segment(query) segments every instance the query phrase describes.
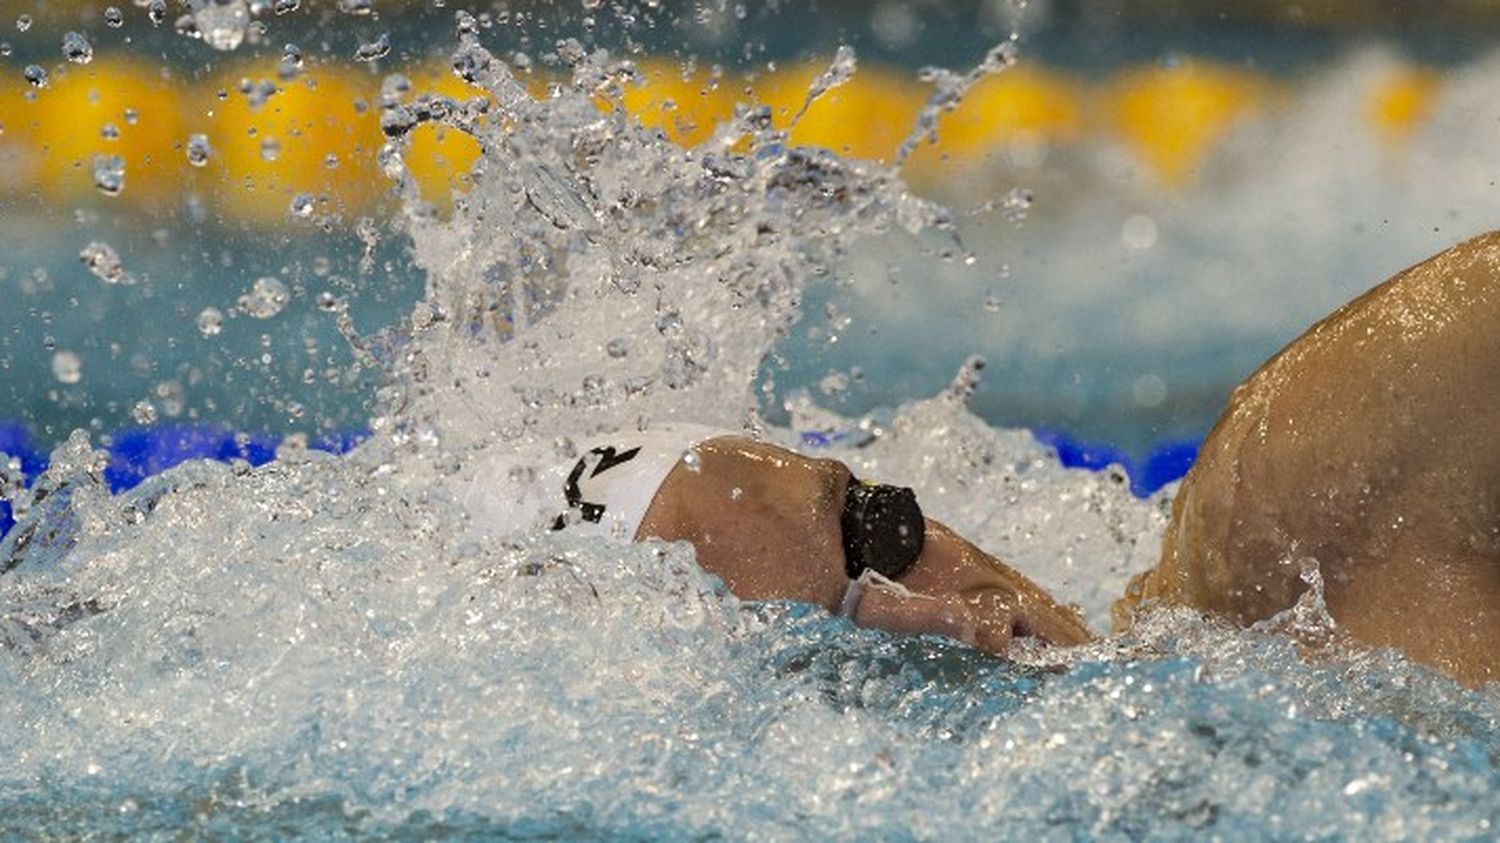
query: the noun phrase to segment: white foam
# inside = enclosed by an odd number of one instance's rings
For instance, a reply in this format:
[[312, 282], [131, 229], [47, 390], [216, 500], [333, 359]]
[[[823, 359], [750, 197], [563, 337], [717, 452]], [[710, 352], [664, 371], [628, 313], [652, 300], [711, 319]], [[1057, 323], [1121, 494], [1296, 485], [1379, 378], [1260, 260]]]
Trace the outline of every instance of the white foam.
[[[116, 499], [103, 492], [100, 461], [80, 434], [56, 454], [44, 491], [0, 553], [19, 562], [0, 583], [0, 830], [18, 835], [47, 822], [111, 833], [486, 834], [497, 836], [785, 838], [1276, 835], [1453, 838], [1494, 828], [1496, 704], [1385, 654], [1339, 653], [1304, 662], [1282, 634], [1228, 630], [1183, 612], [1157, 614], [1136, 635], [1066, 652], [1022, 652], [1014, 665], [949, 642], [858, 630], [810, 605], [743, 605], [697, 567], [686, 545], [625, 545], [533, 530], [486, 542], [469, 539], [453, 478], [487, 449], [547, 449], [592, 427], [676, 418], [761, 429], [752, 388], [761, 357], [794, 317], [804, 286], [871, 236], [941, 220], [887, 172], [785, 151], [762, 131], [742, 159], [723, 148], [686, 153], [617, 118], [598, 118], [590, 98], [612, 66], [600, 56], [579, 63], [579, 88], [542, 103], [517, 101], [489, 117], [490, 157], [472, 199], [450, 224], [413, 215], [411, 233], [432, 281], [407, 337], [388, 342], [394, 365], [373, 440], [343, 459], [290, 448], [262, 469], [189, 462]], [[1083, 608], [1097, 627], [1126, 576], [1152, 561], [1167, 501], [1132, 499], [1117, 476], [1063, 470], [1024, 433], [988, 428], [965, 408], [974, 372], [965, 368], [951, 390], [863, 426], [882, 430], [869, 446], [836, 452], [863, 474], [916, 486], [926, 508]], [[513, 94], [497, 64], [466, 43], [461, 66], [495, 69], [487, 84]], [[841, 426], [858, 425], [802, 406], [796, 412]], [[632, 348], [621, 358], [607, 348], [619, 336]]]

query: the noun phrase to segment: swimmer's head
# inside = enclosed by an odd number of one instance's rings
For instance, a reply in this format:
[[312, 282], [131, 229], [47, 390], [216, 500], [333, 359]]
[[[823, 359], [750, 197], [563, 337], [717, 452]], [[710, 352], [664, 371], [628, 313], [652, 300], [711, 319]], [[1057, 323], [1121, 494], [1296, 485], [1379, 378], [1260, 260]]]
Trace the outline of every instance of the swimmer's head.
[[696, 446], [696, 463], [674, 468], [653, 502], [637, 536], [690, 541], [701, 564], [742, 599], [814, 602], [836, 613], [844, 608], [851, 580], [871, 572], [909, 589], [909, 594], [877, 585], [868, 589], [850, 614], [857, 624], [894, 631], [946, 635], [1001, 654], [1014, 636], [1036, 637], [1057, 645], [1086, 642], [1091, 634], [1072, 611], [1058, 606], [1044, 591], [938, 523], [924, 518], [911, 489], [860, 483], [839, 461], [806, 457], [775, 446], [736, 437], [721, 437]]

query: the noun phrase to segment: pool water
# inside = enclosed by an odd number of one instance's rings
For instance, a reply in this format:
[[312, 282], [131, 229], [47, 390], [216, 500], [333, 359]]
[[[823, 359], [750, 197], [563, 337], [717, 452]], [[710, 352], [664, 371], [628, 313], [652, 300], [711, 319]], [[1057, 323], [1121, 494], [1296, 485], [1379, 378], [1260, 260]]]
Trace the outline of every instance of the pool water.
[[[383, 333], [346, 325], [353, 355], [375, 376], [363, 443], [303, 436], [274, 441], [201, 430], [100, 444], [85, 429], [69, 435], [28, 490], [12, 489], [17, 520], [0, 549], [0, 833], [51, 836], [588, 839], [1352, 838], [1485, 839], [1496, 834], [1500, 701], [1384, 653], [1345, 647], [1321, 602], [1316, 562], [1306, 562], [1307, 593], [1296, 608], [1251, 630], [1231, 629], [1182, 611], [1160, 611], [1131, 633], [1065, 652], [1021, 646], [1005, 661], [948, 641], [864, 631], [806, 605], [741, 603], [695, 565], [690, 547], [657, 543], [624, 546], [524, 530], [497, 544], [472, 541], [457, 495], [482, 456], [501, 449], [540, 463], [569, 456], [598, 430], [687, 418], [844, 458], [857, 473], [915, 487], [925, 509], [1080, 608], [1099, 632], [1127, 577], [1155, 562], [1172, 488], [1138, 496], [1124, 471], [1070, 469], [1030, 431], [995, 426], [976, 413], [977, 382], [1007, 368], [957, 356], [929, 389], [867, 412], [826, 389], [796, 389], [797, 343], [879, 326], [886, 351], [911, 325], [874, 319], [885, 300], [867, 287], [935, 304], [973, 237], [944, 206], [915, 195], [894, 168], [795, 145], [761, 113], [743, 110], [705, 144], [687, 149], [594, 100], [617, 95], [627, 73], [607, 51], [559, 46], [572, 80], [537, 100], [462, 14], [452, 64], [492, 99], [435, 105], [403, 90], [380, 102], [388, 143], [377, 159], [402, 200], [381, 223], [426, 282], [416, 305]], [[472, 189], [447, 217], [425, 208], [404, 157], [418, 125], [437, 120], [480, 141]], [[828, 312], [828, 289], [867, 291]], [[852, 68], [834, 60], [823, 81], [836, 86]], [[176, 464], [172, 449], [218, 457]], [[871, 352], [872, 377], [895, 365]]]

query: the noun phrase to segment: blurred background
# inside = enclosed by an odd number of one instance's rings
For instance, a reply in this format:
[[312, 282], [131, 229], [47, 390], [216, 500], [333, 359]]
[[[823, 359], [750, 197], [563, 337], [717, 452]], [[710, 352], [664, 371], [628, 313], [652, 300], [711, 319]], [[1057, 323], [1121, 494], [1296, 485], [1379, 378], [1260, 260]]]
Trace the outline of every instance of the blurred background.
[[[1017, 58], [942, 112], [935, 131], [901, 167], [912, 189], [953, 209], [959, 227], [955, 242], [880, 241], [810, 300], [804, 320], [768, 367], [771, 417], [801, 394], [848, 416], [936, 393], [971, 353], [989, 361], [975, 409], [996, 424], [1022, 427], [1135, 465], [1198, 440], [1210, 426], [1233, 385], [1323, 314], [1394, 272], [1499, 221], [1500, 2], [998, 0], [816, 3], [384, 0], [0, 1], [0, 451], [42, 453], [80, 426], [106, 445], [170, 462], [172, 451], [266, 454], [289, 433], [336, 446], [363, 430], [377, 374], [357, 362], [336, 324], [342, 312], [361, 335], [395, 323], [422, 293], [423, 277], [409, 262], [376, 156], [382, 79], [399, 72], [415, 90], [474, 97], [448, 70], [456, 8], [478, 14], [486, 46], [512, 63], [538, 96], [561, 74], [557, 40], [569, 37], [634, 58], [644, 81], [616, 104], [683, 145], [703, 143], [740, 102], [767, 104], [794, 143], [824, 146], [856, 158], [893, 163], [945, 69], [964, 74], [1006, 42]], [[441, 214], [464, 187], [475, 144], [429, 126], [418, 130], [408, 162]], [[809, 85], [844, 44], [855, 49], [858, 71], [794, 122]]]

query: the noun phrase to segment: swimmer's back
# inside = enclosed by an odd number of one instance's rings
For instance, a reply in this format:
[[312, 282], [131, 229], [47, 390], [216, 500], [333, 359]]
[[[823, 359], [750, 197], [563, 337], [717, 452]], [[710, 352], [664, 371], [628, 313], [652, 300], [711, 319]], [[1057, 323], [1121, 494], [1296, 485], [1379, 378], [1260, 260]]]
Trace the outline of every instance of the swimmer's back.
[[1500, 234], [1490, 233], [1461, 244], [1392, 278], [1324, 319], [1268, 362], [1236, 390], [1178, 494], [1158, 569], [1132, 583], [1132, 595], [1183, 601], [1249, 623], [1288, 608], [1304, 588], [1296, 560], [1310, 556], [1320, 563], [1330, 610], [1342, 628], [1368, 643], [1393, 645], [1474, 682], [1500, 673], [1500, 308]]

